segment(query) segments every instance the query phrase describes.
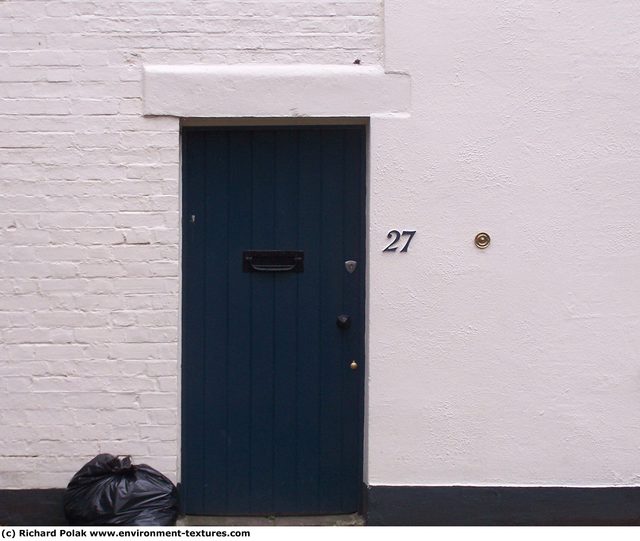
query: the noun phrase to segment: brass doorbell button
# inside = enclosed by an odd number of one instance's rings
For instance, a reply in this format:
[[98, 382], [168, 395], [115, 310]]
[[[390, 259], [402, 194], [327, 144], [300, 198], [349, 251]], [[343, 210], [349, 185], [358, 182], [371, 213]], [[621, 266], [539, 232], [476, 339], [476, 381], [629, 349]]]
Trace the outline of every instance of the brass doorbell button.
[[487, 233], [483, 232], [481, 232], [476, 235], [474, 240], [476, 247], [480, 249], [484, 249], [488, 247], [491, 241], [490, 237]]

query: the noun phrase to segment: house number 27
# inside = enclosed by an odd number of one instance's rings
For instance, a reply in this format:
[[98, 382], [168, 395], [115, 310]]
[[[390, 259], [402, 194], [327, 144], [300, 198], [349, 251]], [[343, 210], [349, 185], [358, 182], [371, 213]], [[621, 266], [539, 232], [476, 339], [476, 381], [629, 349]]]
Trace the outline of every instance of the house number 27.
[[387, 237], [389, 239], [393, 239], [389, 245], [382, 252], [395, 252], [399, 247], [401, 237], [407, 237], [406, 241], [400, 252], [407, 252], [410, 244], [416, 232], [417, 231], [410, 231], [406, 230], [401, 232], [397, 230], [392, 230], [388, 232]]

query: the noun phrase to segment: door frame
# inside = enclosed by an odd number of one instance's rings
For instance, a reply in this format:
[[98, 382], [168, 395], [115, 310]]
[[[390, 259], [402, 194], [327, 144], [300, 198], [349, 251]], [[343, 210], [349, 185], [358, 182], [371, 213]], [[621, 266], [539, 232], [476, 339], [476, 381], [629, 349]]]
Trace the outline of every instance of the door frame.
[[364, 371], [360, 385], [360, 407], [361, 417], [359, 430], [361, 437], [360, 475], [361, 495], [359, 501], [358, 513], [362, 514], [366, 513], [366, 504], [367, 494], [365, 481], [368, 467], [368, 443], [367, 439], [368, 429], [368, 391], [367, 380], [369, 361], [369, 276], [370, 247], [369, 242], [370, 220], [370, 117], [290, 117], [259, 118], [243, 117], [241, 118], [181, 118], [179, 128], [179, 179], [178, 183], [179, 209], [179, 298], [178, 321], [178, 360], [177, 383], [178, 412], [177, 443], [177, 486], [181, 495], [184, 489], [182, 484], [183, 436], [183, 344], [184, 328], [183, 321], [184, 299], [184, 245], [185, 229], [183, 225], [185, 180], [183, 176], [184, 164], [183, 154], [184, 148], [184, 128], [200, 127], [205, 128], [228, 128], [275, 127], [360, 126], [364, 127], [364, 167], [363, 236], [365, 267], [363, 291], [364, 291], [364, 322], [363, 339]]

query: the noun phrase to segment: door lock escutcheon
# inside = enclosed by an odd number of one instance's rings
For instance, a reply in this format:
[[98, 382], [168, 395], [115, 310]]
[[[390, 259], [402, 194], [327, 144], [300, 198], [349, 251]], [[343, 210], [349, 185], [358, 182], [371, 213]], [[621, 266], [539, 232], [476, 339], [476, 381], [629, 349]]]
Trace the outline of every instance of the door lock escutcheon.
[[357, 266], [357, 262], [353, 260], [348, 260], [346, 261], [345, 262], [345, 267], [348, 273], [352, 274], [355, 270]]

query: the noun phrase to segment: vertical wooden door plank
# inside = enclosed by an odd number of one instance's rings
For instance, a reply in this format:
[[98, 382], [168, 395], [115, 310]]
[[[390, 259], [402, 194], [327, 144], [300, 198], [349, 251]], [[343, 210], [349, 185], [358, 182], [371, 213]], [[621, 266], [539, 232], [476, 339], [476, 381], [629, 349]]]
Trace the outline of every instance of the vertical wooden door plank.
[[[251, 291], [252, 314], [250, 338], [252, 342], [251, 381], [252, 392], [251, 455], [252, 485], [251, 511], [255, 513], [271, 512], [272, 506], [273, 466], [273, 424], [274, 402], [273, 392], [274, 372], [274, 273], [268, 272], [250, 272], [252, 286]], [[274, 180], [274, 133], [270, 130], [257, 130], [252, 133], [253, 143], [252, 194], [252, 249], [271, 249], [274, 245]]]
[[250, 274], [242, 273], [242, 251], [250, 248], [252, 231], [251, 195], [252, 153], [252, 137], [248, 131], [229, 131], [229, 218], [228, 305], [220, 308], [226, 311], [228, 318], [228, 362], [227, 383], [229, 390], [228, 399], [227, 435], [228, 457], [227, 469], [228, 483], [228, 506], [224, 513], [247, 514], [251, 512], [251, 435], [252, 413], [251, 362], [252, 352], [251, 333], [252, 315]]
[[357, 371], [352, 370], [346, 365], [342, 367], [343, 391], [340, 398], [343, 423], [342, 442], [342, 508], [357, 510], [361, 496], [362, 470], [363, 394], [363, 385], [365, 369], [364, 348], [364, 279], [366, 272], [364, 233], [364, 193], [365, 187], [364, 164], [364, 127], [356, 127], [345, 131], [345, 143], [343, 151], [344, 206], [343, 211], [344, 235], [344, 258], [357, 261], [356, 270], [351, 274], [346, 272], [342, 273], [343, 289], [343, 301], [346, 309], [352, 316], [352, 326], [344, 335], [344, 356], [348, 364], [354, 359], [358, 365]]
[[298, 335], [302, 338], [298, 343], [297, 429], [298, 437], [297, 471], [298, 479], [297, 497], [309, 509], [318, 509], [320, 446], [320, 363], [321, 355], [320, 312], [321, 246], [318, 225], [322, 219], [321, 203], [322, 191], [322, 164], [319, 149], [321, 142], [321, 131], [306, 129], [299, 132], [299, 226], [301, 247], [305, 252], [305, 267], [304, 276], [299, 283], [297, 312], [298, 316]]
[[[305, 279], [305, 273], [284, 273], [275, 275], [274, 343], [275, 347], [274, 396], [274, 491], [274, 508], [292, 514], [305, 511], [296, 495], [298, 438], [305, 436], [297, 431], [297, 382], [298, 366], [297, 299], [299, 282]], [[276, 166], [274, 182], [275, 196], [275, 249], [286, 250], [301, 250], [298, 235], [298, 129], [283, 129], [275, 131], [275, 162]]]
[[203, 407], [204, 391], [203, 381], [205, 353], [204, 346], [204, 301], [202, 293], [205, 279], [203, 250], [204, 242], [203, 228], [197, 222], [193, 223], [191, 217], [204, 215], [204, 199], [193, 195], [203, 192], [204, 184], [205, 133], [185, 132], [184, 141], [185, 150], [184, 175], [190, 184], [185, 185], [183, 207], [184, 248], [183, 257], [183, 290], [182, 323], [184, 331], [183, 350], [184, 367], [182, 383], [183, 406], [182, 425], [183, 440], [182, 449], [183, 461], [182, 480], [185, 486], [186, 504], [195, 513], [204, 511], [203, 486], [205, 447], [205, 419]]
[[321, 291], [320, 328], [322, 336], [320, 378], [320, 507], [325, 513], [339, 512], [340, 506], [342, 439], [342, 416], [341, 407], [342, 383], [341, 372], [347, 361], [342, 351], [343, 334], [350, 331], [339, 329], [336, 324], [336, 317], [343, 313], [345, 307], [342, 300], [342, 275], [345, 271], [343, 248], [343, 166], [344, 129], [323, 129], [321, 149], [322, 168], [321, 257], [320, 287]]
[[204, 286], [205, 362], [203, 403], [205, 449], [203, 482], [203, 497], [207, 505], [225, 509], [227, 502], [227, 394], [229, 390], [226, 382], [228, 357], [227, 346], [228, 324], [226, 312], [229, 272], [228, 244], [229, 240], [228, 197], [229, 173], [227, 133], [220, 131], [204, 132], [206, 137], [203, 152], [205, 161], [204, 190], [201, 195], [205, 203], [205, 212], [199, 219], [199, 225], [203, 228], [205, 241], [201, 247], [205, 260]]

